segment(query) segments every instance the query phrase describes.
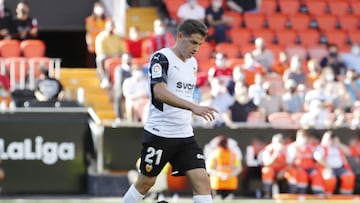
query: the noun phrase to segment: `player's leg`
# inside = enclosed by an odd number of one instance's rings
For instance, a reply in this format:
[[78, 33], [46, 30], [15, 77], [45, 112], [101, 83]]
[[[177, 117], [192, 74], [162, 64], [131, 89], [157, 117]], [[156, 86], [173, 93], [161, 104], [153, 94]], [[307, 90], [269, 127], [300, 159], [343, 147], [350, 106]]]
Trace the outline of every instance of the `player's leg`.
[[193, 197], [194, 203], [211, 203], [212, 201], [210, 183], [209, 177], [205, 169], [206, 168], [195, 168], [197, 169], [192, 169], [187, 171], [186, 174], [192, 186], [194, 195]]

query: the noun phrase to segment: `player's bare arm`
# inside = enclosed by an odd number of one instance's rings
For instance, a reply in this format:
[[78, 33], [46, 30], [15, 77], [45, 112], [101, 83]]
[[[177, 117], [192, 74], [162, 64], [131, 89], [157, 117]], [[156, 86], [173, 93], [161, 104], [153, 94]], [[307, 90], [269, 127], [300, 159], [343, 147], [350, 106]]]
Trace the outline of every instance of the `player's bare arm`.
[[168, 92], [167, 87], [165, 83], [158, 83], [154, 85], [153, 89], [154, 93], [154, 97], [158, 100], [172, 106], [192, 111], [194, 114], [203, 117], [206, 121], [211, 121], [215, 119], [215, 115], [218, 111], [215, 109], [211, 107], [205, 106], [200, 106], [194, 103], [185, 100], [178, 97], [169, 91]]

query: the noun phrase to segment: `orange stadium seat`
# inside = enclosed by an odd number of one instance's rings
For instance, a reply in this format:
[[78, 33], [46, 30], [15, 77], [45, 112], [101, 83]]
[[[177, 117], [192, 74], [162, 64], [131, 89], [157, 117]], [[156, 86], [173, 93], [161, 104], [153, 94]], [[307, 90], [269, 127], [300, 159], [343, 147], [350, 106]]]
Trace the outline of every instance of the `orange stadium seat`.
[[224, 16], [228, 17], [232, 19], [232, 21], [227, 24], [233, 28], [233, 29], [241, 27], [243, 22], [242, 16], [238, 13], [233, 11], [225, 11]]
[[229, 35], [233, 43], [241, 47], [242, 46], [244, 46], [250, 43], [251, 43], [252, 36], [252, 32], [248, 29], [242, 28], [234, 28], [229, 31]]
[[281, 8], [281, 13], [289, 15], [293, 15], [298, 13], [300, 8], [300, 1], [298, 0], [281, 0], [277, 2], [279, 2], [280, 10]]
[[223, 43], [218, 43], [215, 47], [215, 51], [218, 52], [224, 53], [226, 54], [228, 58], [236, 58], [240, 56], [240, 51], [239, 46], [231, 43], [225, 42], [221, 42]]
[[319, 15], [315, 18], [318, 28], [322, 31], [331, 31], [336, 29], [337, 23], [338, 20], [336, 16], [329, 14], [325, 14], [323, 15]]
[[195, 57], [196, 59], [201, 61], [202, 60], [209, 60], [207, 59], [211, 58], [212, 54], [214, 50], [213, 46], [209, 43], [208, 42], [204, 42], [200, 47], [198, 51], [195, 53]]
[[265, 116], [262, 112], [256, 111], [252, 111], [248, 114], [246, 122], [249, 123], [262, 123], [266, 122]]
[[113, 57], [105, 59], [104, 64], [104, 69], [107, 70], [110, 76], [110, 81], [113, 82], [114, 82], [114, 71], [117, 65], [121, 64], [121, 57]]
[[267, 25], [268, 28], [274, 30], [282, 30], [286, 29], [287, 24], [288, 20], [287, 15], [280, 13], [276, 13], [274, 14], [270, 14], [266, 15], [266, 19]]
[[315, 46], [311, 46], [307, 48], [307, 51], [310, 59], [311, 58], [318, 59], [319, 62], [324, 56], [325, 56], [329, 53], [328, 52], [325, 46], [323, 45], [313, 45]]
[[177, 19], [178, 19], [177, 14], [178, 9], [182, 4], [186, 2], [185, 0], [165, 0], [166, 5], [169, 13], [172, 18]]
[[3, 57], [19, 57], [21, 54], [20, 42], [19, 40], [11, 39], [7, 39], [5, 40], [1, 40], [0, 43], [0, 56]]
[[285, 48], [287, 55], [288, 53], [289, 58], [290, 58], [295, 55], [297, 55], [304, 60], [307, 58], [307, 49], [304, 47], [300, 45], [289, 45]]
[[45, 44], [42, 40], [34, 39], [28, 39], [20, 42], [20, 45], [21, 51], [24, 57], [41, 57], [45, 56], [46, 45]]
[[357, 16], [349, 14], [345, 15], [343, 15], [338, 17], [339, 22], [342, 29], [348, 31], [348, 32], [353, 31], [359, 29], [360, 23], [360, 18]]
[[215, 59], [210, 59], [206, 60], [198, 61], [198, 65], [199, 69], [198, 72], [203, 72], [207, 73], [209, 69], [215, 65]]
[[270, 123], [273, 127], [282, 128], [286, 128], [290, 127], [294, 125], [294, 123], [291, 118], [291, 114], [287, 112], [275, 112], [268, 115], [268, 119]]
[[301, 13], [297, 14], [289, 16], [289, 20], [291, 28], [297, 31], [302, 31], [306, 30], [310, 28], [311, 18], [309, 15]]
[[356, 31], [349, 32], [349, 37], [351, 42], [354, 43], [360, 43], [360, 30], [354, 30]]
[[353, 14], [357, 16], [360, 16], [360, 1], [350, 1], [350, 3], [351, 9]]
[[347, 33], [345, 31], [341, 30], [336, 30], [332, 31], [328, 31], [324, 33], [324, 34], [328, 43], [332, 43], [336, 44], [340, 48], [344, 47], [346, 44], [347, 37]]
[[301, 45], [305, 46], [305, 47], [319, 44], [320, 40], [320, 34], [318, 30], [313, 29], [309, 29], [307, 30], [299, 31], [298, 34], [301, 44]]
[[275, 34], [274, 31], [267, 29], [258, 29], [260, 30], [253, 31], [253, 38], [255, 39], [259, 37], [263, 38], [267, 44], [271, 44], [274, 43], [275, 38]]
[[322, 15], [326, 13], [327, 9], [327, 4], [326, 0], [314, 0], [316, 1], [311, 0], [307, 0], [303, 2], [307, 9], [309, 14], [314, 15]]
[[243, 17], [244, 23], [245, 21], [245, 26], [249, 29], [254, 30], [258, 30], [263, 28], [266, 26], [264, 26], [266, 21], [265, 20], [265, 16], [263, 14], [259, 13], [245, 13]]
[[272, 14], [276, 12], [277, 8], [277, 1], [273, 0], [262, 0], [260, 8], [260, 12], [264, 14]]
[[298, 36], [296, 31], [294, 30], [279, 30], [275, 32], [277, 40], [277, 42], [279, 45], [283, 45], [283, 46], [295, 44], [297, 43], [297, 38]]
[[329, 2], [328, 0], [328, 5], [330, 13], [337, 16], [340, 16], [348, 14], [350, 9], [349, 10], [350, 6], [348, 2], [343, 0], [330, 0]]
[[209, 0], [197, 0], [198, 4], [202, 6], [206, 9], [211, 3], [211, 1]]
[[273, 52], [274, 57], [276, 60], [279, 56], [279, 53], [282, 51], [284, 51], [284, 47], [282, 45], [274, 44], [267, 44], [266, 47]]

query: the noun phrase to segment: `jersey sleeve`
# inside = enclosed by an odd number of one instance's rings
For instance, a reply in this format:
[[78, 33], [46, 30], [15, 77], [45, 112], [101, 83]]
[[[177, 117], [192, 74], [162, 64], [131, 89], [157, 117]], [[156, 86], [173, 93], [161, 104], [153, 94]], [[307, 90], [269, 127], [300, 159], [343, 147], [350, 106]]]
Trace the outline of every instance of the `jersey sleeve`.
[[153, 55], [151, 59], [149, 71], [150, 81], [151, 86], [152, 86], [156, 83], [158, 83], [162, 82], [167, 83], [169, 62], [167, 58], [164, 54], [160, 53], [157, 53]]

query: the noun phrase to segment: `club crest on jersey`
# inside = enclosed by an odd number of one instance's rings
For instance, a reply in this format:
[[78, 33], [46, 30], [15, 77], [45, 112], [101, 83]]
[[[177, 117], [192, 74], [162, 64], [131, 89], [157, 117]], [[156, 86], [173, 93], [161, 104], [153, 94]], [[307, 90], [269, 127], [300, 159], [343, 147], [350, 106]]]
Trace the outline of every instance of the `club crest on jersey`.
[[152, 165], [146, 164], [145, 168], [146, 172], [151, 172], [153, 168]]
[[151, 77], [153, 78], [157, 78], [162, 77], [162, 69], [160, 64], [159, 63], [155, 63], [151, 68]]

